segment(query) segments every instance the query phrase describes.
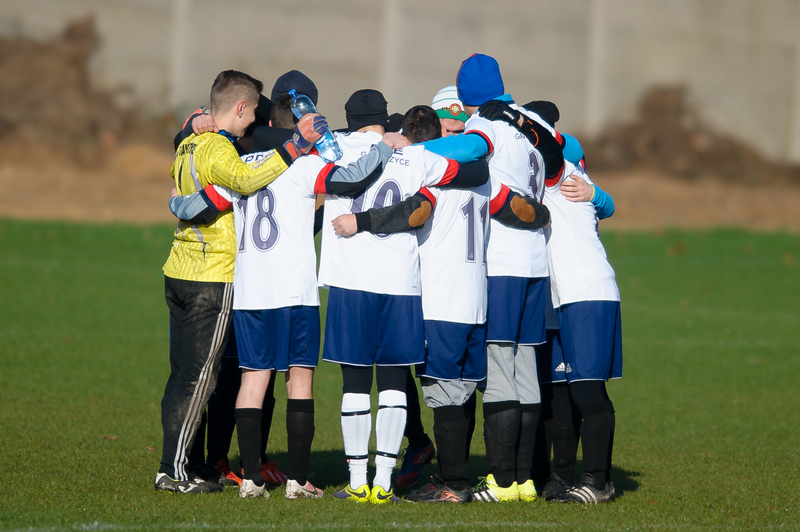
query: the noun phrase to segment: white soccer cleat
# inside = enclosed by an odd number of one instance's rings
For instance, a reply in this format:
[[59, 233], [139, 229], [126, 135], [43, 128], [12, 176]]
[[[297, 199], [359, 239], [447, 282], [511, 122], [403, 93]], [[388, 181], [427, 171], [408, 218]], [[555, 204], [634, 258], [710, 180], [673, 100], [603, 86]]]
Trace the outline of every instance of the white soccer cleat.
[[247, 479], [243, 479], [239, 491], [239, 498], [256, 498], [260, 497], [269, 498], [270, 494], [266, 488], [266, 484], [258, 486], [251, 480]]
[[285, 499], [296, 499], [307, 498], [318, 499], [323, 497], [324, 491], [314, 486], [308, 480], [305, 485], [301, 485], [296, 480], [288, 479], [286, 483], [285, 494]]

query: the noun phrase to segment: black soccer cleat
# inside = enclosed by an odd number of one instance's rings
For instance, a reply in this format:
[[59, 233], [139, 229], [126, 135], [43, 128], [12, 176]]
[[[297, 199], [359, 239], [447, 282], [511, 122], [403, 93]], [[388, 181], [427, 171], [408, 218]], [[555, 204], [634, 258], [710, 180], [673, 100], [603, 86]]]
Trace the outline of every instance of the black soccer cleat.
[[612, 502], [615, 498], [616, 494], [613, 482], [609, 481], [602, 490], [597, 489], [595, 479], [590, 473], [585, 473], [578, 484], [559, 494], [555, 501], [565, 503], [574, 502], [584, 504], [594, 504]]
[[207, 482], [198, 477], [185, 481], [174, 479], [163, 473], [157, 473], [155, 480], [155, 490], [160, 491], [189, 494], [210, 493], [219, 492], [223, 489], [221, 485], [215, 482]]
[[567, 480], [563, 478], [557, 473], [553, 472], [550, 478], [543, 488], [541, 495], [546, 501], [555, 501], [569, 488], [573, 487], [573, 484]]

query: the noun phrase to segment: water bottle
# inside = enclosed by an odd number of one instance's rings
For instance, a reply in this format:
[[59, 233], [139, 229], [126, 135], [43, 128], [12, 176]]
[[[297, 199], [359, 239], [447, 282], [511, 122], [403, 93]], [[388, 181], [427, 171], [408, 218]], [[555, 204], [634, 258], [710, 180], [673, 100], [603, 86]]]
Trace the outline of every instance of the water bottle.
[[[320, 156], [325, 162], [330, 163], [334, 162], [342, 157], [342, 152], [330, 129], [328, 132], [314, 143]], [[288, 92], [292, 99], [291, 104], [291, 109], [295, 117], [299, 119], [309, 113], [316, 113], [316, 109], [313, 103], [309, 97], [305, 95], [297, 93], [295, 89], [292, 89]]]

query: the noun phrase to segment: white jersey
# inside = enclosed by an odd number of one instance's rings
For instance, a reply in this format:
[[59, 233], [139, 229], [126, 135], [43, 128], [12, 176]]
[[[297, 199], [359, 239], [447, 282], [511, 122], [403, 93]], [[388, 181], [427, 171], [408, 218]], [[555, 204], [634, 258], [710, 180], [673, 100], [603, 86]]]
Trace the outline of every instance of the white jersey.
[[437, 201], [432, 215], [423, 227], [416, 231], [419, 244], [423, 313], [424, 319], [471, 324], [483, 324], [486, 320], [487, 297], [486, 240], [489, 224], [489, 203], [490, 183], [474, 189], [429, 189]]
[[572, 174], [577, 174], [588, 183], [593, 184], [588, 176], [578, 167], [566, 161], [564, 175], [554, 186], [545, 188], [544, 203], [550, 211], [551, 221], [548, 231], [547, 251], [549, 259], [552, 303], [555, 308], [571, 303], [582, 301], [620, 301], [620, 296], [615, 277], [615, 272], [609, 263], [598, 233], [598, 220], [594, 205], [590, 202], [571, 202], [562, 195], [560, 189], [561, 183]]
[[[409, 146], [394, 152], [380, 177], [361, 195], [355, 198], [326, 195], [319, 277], [320, 286], [342, 288], [391, 295], [421, 295], [417, 240], [414, 232], [379, 235], [363, 232], [347, 238], [340, 237], [333, 231], [332, 220], [343, 214], [351, 214], [395, 204], [406, 199], [425, 186], [433, 186], [451, 177], [457, 167], [454, 162], [427, 151], [421, 146]], [[375, 132], [356, 132], [336, 136], [344, 155], [336, 165], [346, 165], [361, 157], [383, 137]]]
[[[303, 305], [320, 306], [316, 280], [316, 257], [314, 241], [315, 180], [326, 163], [317, 155], [308, 155], [299, 158], [272, 184], [247, 197], [221, 187], [216, 188], [223, 196], [227, 194], [233, 205], [237, 243], [237, 252], [234, 271], [234, 310], [261, 310]], [[244, 161], [250, 163], [264, 156], [263, 152], [241, 156]]]
[[[544, 162], [542, 157], [524, 135], [510, 125], [500, 121], [489, 121], [476, 113], [467, 121], [465, 131], [478, 133], [490, 143], [491, 151], [487, 157], [490, 172], [491, 198], [496, 198], [502, 185], [523, 196], [528, 196], [540, 201], [544, 192]], [[543, 231], [511, 228], [493, 219], [490, 222], [490, 233], [487, 252], [488, 275], [533, 278], [547, 277], [549, 273], [546, 251], [546, 243]], [[511, 104], [512, 108], [525, 112], [526, 110]]]

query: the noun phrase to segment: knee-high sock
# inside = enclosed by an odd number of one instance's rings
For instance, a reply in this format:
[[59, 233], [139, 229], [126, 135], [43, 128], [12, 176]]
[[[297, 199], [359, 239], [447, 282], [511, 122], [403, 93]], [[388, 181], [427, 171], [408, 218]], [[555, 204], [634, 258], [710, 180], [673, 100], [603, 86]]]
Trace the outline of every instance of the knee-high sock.
[[520, 423], [520, 406], [518, 401], [503, 401], [501, 402], [484, 403], [483, 407], [484, 415], [484, 437], [486, 448], [487, 467], [490, 474], [494, 476], [495, 480], [500, 487], [509, 487], [516, 481], [516, 452], [518, 435]]
[[289, 467], [287, 473], [288, 478], [297, 481], [301, 486], [306, 484], [311, 447], [315, 432], [314, 417], [314, 399], [287, 399], [286, 424]]
[[193, 444], [188, 456], [187, 469], [196, 472], [200, 470], [205, 463], [205, 437], [208, 417], [204, 409], [202, 416]]
[[531, 472], [533, 465], [533, 456], [534, 448], [541, 410], [541, 404], [522, 404], [520, 407], [520, 428], [517, 442], [516, 465], [516, 481], [520, 484], [528, 481], [531, 477]]
[[406, 427], [404, 435], [408, 440], [409, 447], [414, 448], [419, 448], [427, 446], [430, 440], [426, 433], [422, 424], [421, 415], [421, 411], [416, 380], [411, 371], [408, 372], [406, 389], [407, 401], [407, 418]]
[[551, 431], [552, 419], [552, 383], [540, 383], [542, 402], [542, 412], [541, 412], [535, 440], [531, 476], [539, 492], [550, 478], [550, 461], [552, 445]]
[[263, 485], [264, 481], [262, 473], [262, 466], [260, 454], [261, 442], [261, 409], [251, 408], [238, 408], [235, 412], [236, 425], [237, 429], [241, 461], [244, 472], [244, 478], [252, 480], [258, 485]]
[[552, 407], [553, 417], [551, 427], [554, 467], [554, 471], [563, 479], [569, 482], [574, 482], [574, 471], [580, 434], [581, 418], [580, 412], [571, 399], [567, 384], [553, 384], [553, 391]]
[[342, 415], [341, 420], [344, 448], [350, 472], [350, 487], [355, 489], [367, 483], [368, 444], [371, 432], [372, 419], [370, 409], [370, 394], [344, 393], [342, 401]]
[[470, 455], [471, 441], [474, 433], [476, 422], [477, 396], [477, 392], [473, 392], [473, 393], [464, 405], [464, 411], [467, 423], [466, 456], [468, 460]]
[[465, 490], [468, 484], [468, 476], [467, 457], [465, 453], [467, 446], [465, 441], [468, 433], [468, 423], [463, 406], [438, 407], [433, 410], [434, 420], [434, 432], [436, 443], [439, 471], [440, 476], [446, 485], [457, 490]]
[[391, 490], [391, 474], [397, 460], [397, 455], [401, 445], [407, 417], [406, 406], [406, 392], [391, 389], [379, 392], [379, 409], [376, 420], [376, 475], [372, 486], [379, 485], [387, 491]]
[[608, 474], [610, 469], [609, 458], [612, 446], [615, 420], [613, 409], [608, 409], [597, 412], [603, 407], [602, 404], [592, 406], [583, 410], [594, 410], [588, 416], [585, 412], [581, 428], [581, 442], [583, 454], [583, 461], [584, 471], [593, 475], [597, 482], [597, 487], [601, 490], [609, 480]]
[[275, 402], [274, 391], [277, 372], [273, 370], [268, 387], [266, 391], [262, 407], [261, 440], [261, 458], [263, 463], [267, 463], [269, 460], [266, 452], [273, 418], [276, 401]]
[[[221, 459], [227, 460], [233, 433], [235, 428], [235, 405], [241, 381], [241, 371], [238, 365], [238, 358], [224, 357], [222, 361], [222, 366], [215, 390], [209, 400], [208, 409], [207, 462], [213, 466]], [[236, 343], [231, 339], [229, 345]]]

